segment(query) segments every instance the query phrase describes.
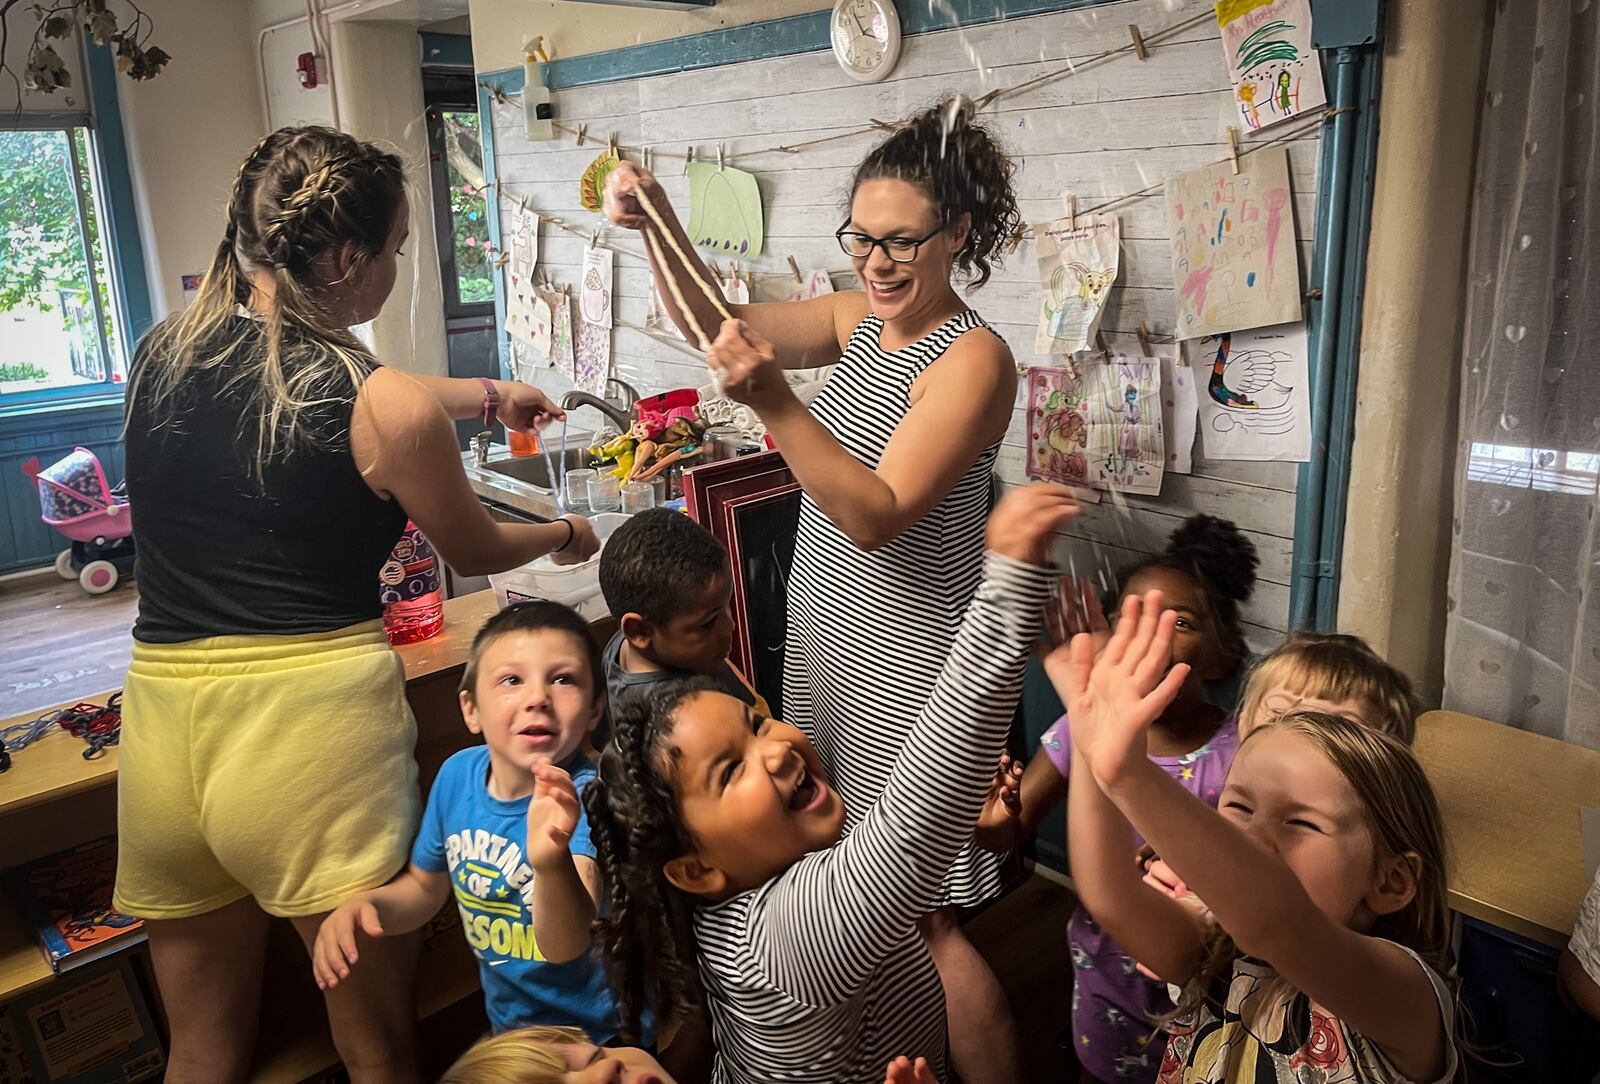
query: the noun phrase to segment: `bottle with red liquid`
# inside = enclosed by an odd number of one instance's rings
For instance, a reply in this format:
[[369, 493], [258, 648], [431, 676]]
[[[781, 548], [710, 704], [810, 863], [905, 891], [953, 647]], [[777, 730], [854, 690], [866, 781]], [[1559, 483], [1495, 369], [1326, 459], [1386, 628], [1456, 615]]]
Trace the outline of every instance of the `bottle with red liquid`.
[[383, 623], [388, 640], [394, 646], [428, 639], [442, 631], [444, 599], [438, 561], [434, 551], [414, 523], [408, 521], [389, 558], [380, 570], [380, 600], [384, 604]]

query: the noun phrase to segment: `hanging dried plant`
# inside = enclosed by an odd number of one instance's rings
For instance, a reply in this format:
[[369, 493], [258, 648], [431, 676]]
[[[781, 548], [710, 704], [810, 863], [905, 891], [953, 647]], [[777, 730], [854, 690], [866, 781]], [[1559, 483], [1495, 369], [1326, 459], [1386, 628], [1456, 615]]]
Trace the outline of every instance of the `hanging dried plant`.
[[0, 0], [0, 75], [11, 80], [20, 112], [23, 89], [44, 93], [71, 87], [71, 74], [51, 41], [68, 38], [76, 27], [81, 27], [84, 34], [98, 45], [113, 47], [117, 70], [134, 80], [147, 80], [159, 74], [171, 58], [163, 49], [148, 44], [154, 25], [135, 0], [120, 0], [130, 15], [122, 22], [107, 0], [56, 0], [49, 6], [38, 2], [28, 8], [39, 21], [26, 57], [23, 75], [20, 79], [7, 58], [6, 48], [10, 32], [9, 15], [23, 0]]

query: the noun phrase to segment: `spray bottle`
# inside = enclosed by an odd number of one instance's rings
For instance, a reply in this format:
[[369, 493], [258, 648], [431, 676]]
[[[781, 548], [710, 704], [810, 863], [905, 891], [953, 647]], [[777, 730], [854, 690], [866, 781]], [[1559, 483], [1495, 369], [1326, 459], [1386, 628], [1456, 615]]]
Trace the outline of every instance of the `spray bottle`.
[[548, 63], [549, 57], [543, 45], [543, 36], [536, 36], [526, 43], [524, 49], [525, 54], [523, 100], [525, 115], [526, 138], [530, 141], [548, 141], [555, 138], [553, 123], [553, 111], [550, 92], [545, 82], [542, 64]]

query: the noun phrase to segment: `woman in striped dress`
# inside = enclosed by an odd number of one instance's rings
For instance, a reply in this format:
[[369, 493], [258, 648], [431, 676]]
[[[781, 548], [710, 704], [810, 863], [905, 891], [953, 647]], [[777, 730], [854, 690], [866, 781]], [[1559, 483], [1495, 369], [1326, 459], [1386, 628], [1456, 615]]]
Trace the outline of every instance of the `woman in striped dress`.
[[[848, 218], [836, 236], [865, 287], [805, 301], [737, 306], [709, 355], [732, 396], [756, 409], [804, 491], [789, 607], [784, 702], [786, 716], [811, 736], [855, 824], [879, 797], [914, 717], [927, 701], [982, 572], [982, 526], [990, 505], [992, 465], [1013, 411], [1016, 377], [1012, 353], [955, 291], [953, 275], [981, 287], [1020, 221], [1010, 181], [1015, 168], [988, 131], [974, 122], [972, 105], [957, 98], [906, 120], [855, 170]], [[998, 860], [968, 846], [954, 861], [944, 882], [941, 903], [921, 924], [948, 998], [953, 1062], [968, 1084], [1020, 1079], [1013, 1022], [997, 980], [955, 922], [955, 907], [979, 904], [999, 889]], [[652, 229], [633, 193], [642, 186], [657, 209], [667, 203], [652, 176], [625, 163], [608, 180], [607, 208], [614, 223]], [[840, 366], [808, 411], [790, 391], [781, 371], [837, 362]], [[652, 267], [669, 315], [689, 333], [666, 276], [688, 281], [671, 245], [661, 245], [669, 265]], [[719, 316], [698, 290], [682, 293], [700, 327], [715, 327]], [[680, 248], [699, 262], [676, 219], [665, 213]]]

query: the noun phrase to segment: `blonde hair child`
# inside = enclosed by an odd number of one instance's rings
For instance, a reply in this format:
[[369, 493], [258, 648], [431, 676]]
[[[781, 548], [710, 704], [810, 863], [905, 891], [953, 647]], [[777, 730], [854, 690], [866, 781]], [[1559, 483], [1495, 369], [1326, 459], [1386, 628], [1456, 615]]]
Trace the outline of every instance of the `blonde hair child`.
[[[1145, 731], [1187, 680], [1187, 666], [1169, 664], [1175, 614], [1162, 613], [1159, 593], [1126, 600], [1117, 629], [1098, 658], [1087, 634], [1052, 653], [1045, 664], [1073, 719], [1075, 786], [1070, 791], [1069, 841], [1077, 889], [1110, 934], [1136, 957], [1187, 988], [1160, 1073], [1164, 1082], [1274, 1081], [1310, 1065], [1331, 1079], [1448, 1081], [1457, 1069], [1451, 996], [1444, 981], [1449, 931], [1445, 897], [1445, 843], [1438, 805], [1421, 767], [1403, 742], [1358, 723], [1330, 715], [1293, 714], [1255, 728], [1236, 757], [1217, 812], [1197, 801], [1147, 758]], [[1132, 824], [1208, 902], [1215, 923], [1142, 882], [1128, 858]]]
[[1311, 711], [1342, 716], [1394, 736], [1409, 745], [1413, 741], [1418, 707], [1410, 680], [1357, 636], [1338, 633], [1298, 632], [1262, 658], [1251, 668], [1241, 699], [1239, 718], [1241, 730], [1245, 735], [1260, 724], [1293, 711]]

